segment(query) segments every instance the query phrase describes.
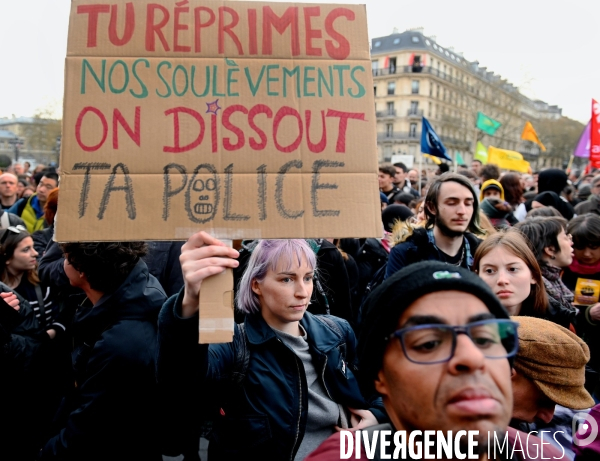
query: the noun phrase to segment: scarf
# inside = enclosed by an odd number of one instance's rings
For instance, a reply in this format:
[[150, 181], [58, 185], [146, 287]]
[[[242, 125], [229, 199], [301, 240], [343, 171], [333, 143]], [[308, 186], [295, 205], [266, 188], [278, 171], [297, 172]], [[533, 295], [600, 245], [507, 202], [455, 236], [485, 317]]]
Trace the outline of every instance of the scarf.
[[588, 275], [595, 274], [600, 272], [600, 261], [594, 265], [586, 265], [579, 262], [574, 258], [569, 268], [573, 273], [581, 275]]
[[549, 304], [547, 313], [548, 319], [566, 328], [569, 328], [569, 324], [574, 322], [577, 311], [573, 305], [574, 295], [564, 284], [560, 278], [561, 268], [548, 265], [542, 265], [541, 269], [544, 285], [548, 296]]

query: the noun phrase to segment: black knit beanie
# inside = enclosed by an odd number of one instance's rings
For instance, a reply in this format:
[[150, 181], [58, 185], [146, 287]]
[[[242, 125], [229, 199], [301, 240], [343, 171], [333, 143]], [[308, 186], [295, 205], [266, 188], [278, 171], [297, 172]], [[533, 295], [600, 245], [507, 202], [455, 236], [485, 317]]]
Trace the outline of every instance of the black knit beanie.
[[[387, 279], [369, 296], [364, 307], [363, 320], [358, 345], [358, 355], [360, 367], [360, 384], [366, 396], [374, 393], [373, 383], [382, 366], [383, 357], [387, 344], [385, 338], [396, 330], [399, 319], [404, 311], [419, 298], [430, 293], [442, 291], [459, 291], [472, 294], [482, 301], [496, 318], [509, 319], [509, 314], [491, 290], [480, 277], [464, 268], [437, 261], [426, 261], [407, 266]], [[457, 308], [461, 306], [450, 306]]]

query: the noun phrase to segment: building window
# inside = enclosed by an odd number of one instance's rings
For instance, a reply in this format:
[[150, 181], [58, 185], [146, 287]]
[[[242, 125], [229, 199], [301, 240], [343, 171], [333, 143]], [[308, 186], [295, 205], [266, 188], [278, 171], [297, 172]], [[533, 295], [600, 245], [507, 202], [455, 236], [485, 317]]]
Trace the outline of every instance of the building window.
[[412, 58], [412, 62], [409, 62], [410, 65], [412, 65], [412, 72], [413, 72], [417, 73], [422, 71], [422, 66], [423, 66], [420, 55], [416, 55]]
[[390, 95], [394, 95], [395, 93], [395, 88], [396, 86], [395, 81], [390, 81], [389, 83], [388, 81], [387, 94]]
[[417, 136], [417, 123], [410, 123], [409, 136], [409, 137], [414, 138], [418, 137]]
[[373, 89], [374, 93], [373, 92], [374, 96], [377, 96], [377, 86], [374, 85]]
[[387, 115], [395, 115], [394, 104], [394, 102], [387, 102]]
[[390, 74], [395, 74], [396, 72], [396, 57], [391, 57], [393, 58], [389, 58], [389, 65], [388, 69]]
[[429, 86], [429, 96], [432, 97], [433, 97], [433, 84], [430, 83]]
[[412, 80], [411, 90], [412, 94], [419, 94], [419, 80]]
[[418, 107], [418, 101], [411, 101], [410, 104], [410, 115], [417, 115]]
[[440, 87], [441, 86], [437, 85], [436, 94], [436, 98], [439, 99], [440, 97]]
[[386, 124], [386, 137], [390, 138], [391, 137], [393, 136], [393, 124], [389, 123], [391, 124]]

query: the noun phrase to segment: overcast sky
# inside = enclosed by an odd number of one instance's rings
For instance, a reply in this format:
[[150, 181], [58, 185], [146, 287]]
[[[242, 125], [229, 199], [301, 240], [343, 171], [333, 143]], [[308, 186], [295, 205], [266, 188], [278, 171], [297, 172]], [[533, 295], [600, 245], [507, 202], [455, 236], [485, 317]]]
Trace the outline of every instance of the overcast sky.
[[[564, 115], [586, 123], [590, 119], [592, 98], [600, 99], [600, 55], [595, 44], [599, 44], [597, 21], [600, 16], [600, 0], [570, 0], [566, 2], [551, 2], [536, 0], [504, 0], [500, 1], [462, 0], [368, 0], [367, 5], [370, 38], [388, 35], [396, 28], [401, 32], [409, 28], [423, 27], [425, 35], [436, 36], [438, 44], [463, 53], [466, 59], [479, 61], [481, 65], [507, 79], [528, 96], [561, 107]], [[31, 116], [37, 109], [54, 104], [62, 105], [64, 61], [70, 0], [42, 0], [10, 1], [6, 0], [1, 7], [3, 22], [0, 32], [0, 43], [2, 43], [0, 79], [0, 117]], [[366, 3], [360, 1], [334, 3]]]

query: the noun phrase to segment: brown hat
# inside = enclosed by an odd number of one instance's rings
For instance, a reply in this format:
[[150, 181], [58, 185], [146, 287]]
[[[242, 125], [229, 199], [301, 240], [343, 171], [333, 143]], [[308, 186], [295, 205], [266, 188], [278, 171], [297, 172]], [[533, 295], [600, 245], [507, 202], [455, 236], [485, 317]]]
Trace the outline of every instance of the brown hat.
[[560, 405], [572, 409], [586, 409], [594, 406], [595, 402], [584, 387], [585, 377], [585, 366], [589, 360], [590, 354], [588, 346], [577, 336], [567, 329], [550, 321], [532, 317], [520, 316], [510, 317], [518, 323], [519, 349], [513, 365], [516, 370], [528, 379], [532, 380], [547, 398]]

